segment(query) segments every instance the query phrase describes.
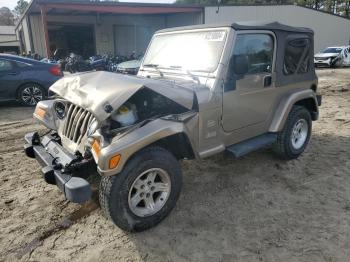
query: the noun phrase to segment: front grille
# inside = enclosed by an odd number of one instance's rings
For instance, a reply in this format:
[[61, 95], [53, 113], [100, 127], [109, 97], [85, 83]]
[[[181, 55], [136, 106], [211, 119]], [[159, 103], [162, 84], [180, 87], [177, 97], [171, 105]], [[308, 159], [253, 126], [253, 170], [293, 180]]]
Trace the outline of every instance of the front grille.
[[322, 61], [330, 59], [327, 57], [315, 57], [316, 60], [322, 60]]
[[62, 131], [62, 135], [66, 137], [72, 141], [78, 144], [79, 144], [86, 133], [89, 126], [94, 119], [94, 117], [91, 113], [84, 109], [76, 105], [72, 104], [67, 104], [66, 111], [66, 117], [63, 129]]

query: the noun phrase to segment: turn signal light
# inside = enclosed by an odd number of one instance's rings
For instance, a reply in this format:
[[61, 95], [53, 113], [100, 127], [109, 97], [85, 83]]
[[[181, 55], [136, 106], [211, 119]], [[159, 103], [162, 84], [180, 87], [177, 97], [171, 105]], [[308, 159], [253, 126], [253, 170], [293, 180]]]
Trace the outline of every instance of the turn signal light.
[[121, 156], [122, 155], [116, 155], [112, 157], [109, 162], [109, 169], [113, 169], [117, 167], [119, 163]]
[[92, 145], [92, 149], [97, 157], [99, 156], [101, 149], [99, 142], [96, 140], [95, 139]]
[[45, 109], [44, 109], [40, 107], [36, 107], [34, 114], [42, 118], [44, 118], [46, 113]]

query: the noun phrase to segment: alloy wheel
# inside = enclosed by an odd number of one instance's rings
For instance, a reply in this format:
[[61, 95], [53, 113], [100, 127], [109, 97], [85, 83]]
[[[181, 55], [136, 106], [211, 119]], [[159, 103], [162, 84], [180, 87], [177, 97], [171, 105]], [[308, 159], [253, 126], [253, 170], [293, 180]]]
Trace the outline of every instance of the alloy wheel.
[[142, 217], [150, 216], [160, 211], [167, 201], [171, 191], [171, 182], [169, 174], [165, 170], [158, 168], [154, 168], [147, 170], [137, 177], [133, 183], [129, 191], [128, 198], [128, 202], [130, 210], [136, 215]]
[[21, 94], [21, 98], [23, 102], [27, 105], [34, 106], [40, 101], [43, 99], [43, 93], [41, 89], [39, 87], [35, 86], [29, 86], [24, 88]]

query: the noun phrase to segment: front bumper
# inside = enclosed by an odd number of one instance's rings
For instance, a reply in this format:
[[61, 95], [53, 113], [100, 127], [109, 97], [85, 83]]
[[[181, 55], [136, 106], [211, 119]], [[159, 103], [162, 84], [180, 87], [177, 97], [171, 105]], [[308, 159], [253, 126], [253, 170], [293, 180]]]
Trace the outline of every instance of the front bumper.
[[319, 59], [315, 58], [314, 60], [314, 64], [318, 66], [330, 66], [331, 64], [331, 58], [325, 59]]
[[54, 137], [50, 135], [45, 135], [41, 139], [37, 133], [29, 133], [25, 135], [25, 142], [24, 149], [27, 156], [31, 158], [35, 158], [41, 165], [43, 167], [41, 171], [46, 182], [50, 184], [55, 184], [64, 194], [69, 201], [76, 203], [82, 203], [91, 199], [92, 191], [89, 182], [78, 175], [81, 173], [86, 173], [89, 167], [89, 162], [80, 161], [79, 171], [80, 172], [75, 172], [71, 164], [73, 163], [77, 163], [77, 157], [64, 150], [64, 148], [58, 144]]

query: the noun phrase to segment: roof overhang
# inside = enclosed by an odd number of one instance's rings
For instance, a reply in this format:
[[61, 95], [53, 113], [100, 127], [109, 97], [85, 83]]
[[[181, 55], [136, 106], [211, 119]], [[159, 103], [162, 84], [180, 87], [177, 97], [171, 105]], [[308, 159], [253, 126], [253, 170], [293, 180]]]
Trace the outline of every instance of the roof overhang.
[[17, 46], [15, 47], [19, 46], [19, 41], [7, 41], [5, 42], [0, 42], [0, 46], [3, 47], [8, 47]]
[[57, 3], [41, 4], [48, 10], [53, 10], [51, 9], [60, 10], [58, 9], [64, 10], [68, 10], [86, 12], [106, 13], [121, 14], [159, 14], [180, 13], [197, 12], [201, 12], [201, 9], [189, 7], [164, 6], [140, 6], [118, 5], [102, 5], [100, 4], [96, 5], [95, 2], [90, 2], [93, 4], [83, 4], [73, 3], [69, 4], [63, 3]]
[[23, 20], [25, 16], [32, 14], [39, 14], [42, 10], [46, 11], [48, 15], [72, 15], [100, 14], [129, 14], [134, 15], [143, 14], [147, 15], [158, 14], [193, 13], [203, 12], [204, 6], [169, 4], [153, 4], [137, 3], [115, 2], [101, 1], [103, 2], [81, 1], [57, 0], [32, 0], [25, 11], [23, 15], [22, 15], [18, 24]]

